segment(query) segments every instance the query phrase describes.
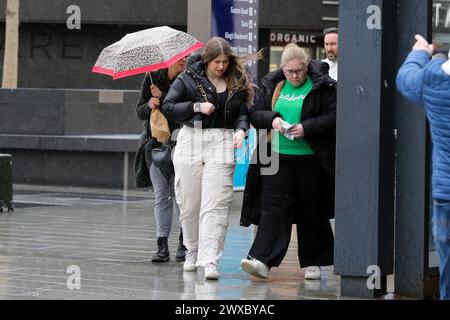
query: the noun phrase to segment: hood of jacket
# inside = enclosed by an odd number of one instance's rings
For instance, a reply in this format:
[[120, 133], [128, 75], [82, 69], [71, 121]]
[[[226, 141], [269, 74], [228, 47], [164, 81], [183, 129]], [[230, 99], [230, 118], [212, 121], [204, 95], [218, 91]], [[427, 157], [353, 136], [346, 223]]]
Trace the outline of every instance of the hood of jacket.
[[204, 63], [201, 61], [201, 57], [200, 53], [196, 52], [192, 54], [191, 54], [186, 64], [186, 69], [189, 70], [195, 74], [199, 76], [204, 76], [205, 71], [206, 67]]

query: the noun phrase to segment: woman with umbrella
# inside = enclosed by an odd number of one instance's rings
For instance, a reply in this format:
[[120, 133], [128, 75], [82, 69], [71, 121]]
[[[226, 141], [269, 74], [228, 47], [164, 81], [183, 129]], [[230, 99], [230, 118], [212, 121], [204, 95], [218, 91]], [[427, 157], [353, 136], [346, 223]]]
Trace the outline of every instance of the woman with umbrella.
[[217, 280], [219, 276], [218, 269], [219, 260], [223, 253], [225, 236], [229, 221], [229, 214], [233, 196], [233, 177], [235, 165], [234, 148], [240, 148], [245, 137], [245, 131], [249, 128], [248, 115], [248, 107], [252, 100], [252, 85], [242, 61], [235, 54], [226, 40], [216, 37], [209, 40], [202, 54], [195, 57], [193, 64], [174, 81], [160, 109], [168, 119], [183, 124], [178, 136], [173, 159], [175, 171], [175, 188], [176, 198], [180, 208], [180, 221], [183, 228], [184, 242], [188, 250], [183, 269], [187, 271], [196, 271], [197, 267], [205, 267], [204, 274], [206, 279]]
[[[158, 251], [152, 258], [152, 262], [165, 262], [169, 260], [169, 252], [167, 242], [171, 226], [173, 212], [179, 217], [179, 210], [172, 196], [173, 184], [173, 167], [170, 160], [165, 161], [165, 152], [158, 152], [158, 158], [162, 161], [161, 165], [156, 165], [155, 151], [158, 149], [165, 150], [169, 149], [160, 148], [162, 143], [166, 144], [169, 139], [170, 135], [177, 126], [175, 122], [169, 120], [168, 126], [164, 118], [158, 110], [172, 82], [185, 68], [186, 58], [189, 54], [201, 48], [203, 44], [190, 35], [182, 31], [173, 29], [167, 26], [161, 26], [127, 34], [123, 38], [103, 49], [92, 70], [94, 72], [109, 75], [116, 79], [152, 71], [146, 75], [142, 85], [140, 97], [136, 109], [139, 119], [145, 120], [145, 131], [135, 158], [135, 166], [136, 172], [135, 179], [137, 187], [146, 187], [153, 184], [155, 195], [155, 206], [154, 210], [156, 218]], [[184, 261], [186, 249], [182, 241], [182, 232], [180, 238], [176, 261]], [[145, 147], [148, 140], [150, 141], [152, 163], [149, 171], [147, 164], [150, 160]], [[150, 130], [149, 121], [151, 113], [151, 124], [158, 119], [164, 120]], [[148, 178], [148, 170], [150, 173], [151, 183]]]
[[[168, 239], [171, 229], [173, 212], [178, 220], [180, 212], [173, 195], [173, 177], [174, 173], [171, 167], [166, 168], [160, 167], [152, 163], [149, 168], [150, 176], [154, 191], [155, 196], [154, 207], [155, 221], [156, 219], [157, 244], [158, 248], [156, 253], [152, 257], [152, 262], [166, 262], [170, 260], [169, 256]], [[167, 93], [171, 84], [175, 79], [185, 68], [187, 57], [184, 57], [168, 68], [147, 73], [142, 84], [140, 96], [136, 107], [136, 111], [139, 119], [146, 121], [144, 125], [152, 138], [151, 141], [151, 148], [156, 148], [162, 145], [156, 138], [152, 137], [149, 122], [150, 114], [153, 109], [159, 108]], [[176, 261], [185, 261], [186, 248], [183, 244], [183, 234], [180, 230], [178, 250], [175, 257]], [[168, 121], [170, 131], [173, 132], [178, 126], [174, 121]]]

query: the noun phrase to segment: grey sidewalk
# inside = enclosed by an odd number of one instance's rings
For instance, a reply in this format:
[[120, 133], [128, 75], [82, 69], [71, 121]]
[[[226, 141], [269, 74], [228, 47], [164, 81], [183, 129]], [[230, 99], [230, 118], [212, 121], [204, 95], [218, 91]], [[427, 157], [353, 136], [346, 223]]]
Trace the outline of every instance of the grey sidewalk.
[[[333, 274], [332, 267], [326, 269], [320, 281], [304, 281], [304, 271], [297, 266], [296, 241], [292, 242], [282, 266], [272, 269], [269, 282], [250, 277], [240, 269], [239, 262], [247, 253], [252, 241], [254, 228], [239, 227], [239, 214], [237, 206], [233, 211], [225, 245], [225, 252], [220, 265], [220, 279], [216, 281], [204, 281], [201, 270], [196, 273], [182, 273], [182, 263], [175, 262], [174, 257], [177, 248], [179, 228], [175, 223], [169, 242], [171, 261], [165, 264], [152, 264], [149, 259], [156, 248], [155, 225], [152, 211], [153, 195], [146, 191], [129, 192], [124, 197], [123, 192], [112, 190], [14, 185], [15, 212], [0, 214], [0, 299], [166, 299], [170, 300], [187, 299], [287, 299], [291, 300], [314, 299], [337, 299], [339, 292], [339, 277]], [[77, 268], [80, 272], [80, 289], [70, 289], [76, 282], [73, 272]]]

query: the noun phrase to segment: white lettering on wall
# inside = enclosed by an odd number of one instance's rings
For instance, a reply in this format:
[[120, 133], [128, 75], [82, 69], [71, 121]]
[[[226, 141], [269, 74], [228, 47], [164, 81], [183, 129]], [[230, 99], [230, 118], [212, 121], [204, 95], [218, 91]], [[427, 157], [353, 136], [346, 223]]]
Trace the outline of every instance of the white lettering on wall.
[[381, 271], [379, 266], [375, 265], [369, 265], [365, 273], [370, 274], [366, 282], [368, 290], [372, 290], [377, 289], [381, 289]]
[[271, 42], [278, 42], [293, 43], [314, 44], [317, 42], [316, 37], [316, 35], [310, 34], [300, 34], [280, 33], [271, 33], [270, 40], [271, 38]]
[[66, 13], [71, 15], [67, 18], [66, 24], [68, 29], [71, 30], [75, 29], [80, 30], [81, 28], [81, 10], [79, 6], [75, 5], [70, 5], [67, 9]]
[[367, 20], [367, 27], [370, 31], [375, 29], [380, 30], [382, 27], [381, 12], [381, 8], [376, 5], [372, 5], [367, 8], [366, 13], [371, 15], [370, 16]]

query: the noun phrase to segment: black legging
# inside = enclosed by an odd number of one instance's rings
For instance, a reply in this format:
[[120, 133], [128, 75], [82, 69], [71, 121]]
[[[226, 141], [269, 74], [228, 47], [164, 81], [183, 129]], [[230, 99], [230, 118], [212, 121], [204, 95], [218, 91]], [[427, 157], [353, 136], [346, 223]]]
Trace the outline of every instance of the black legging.
[[328, 217], [322, 212], [323, 196], [323, 180], [326, 173], [320, 164], [316, 156], [302, 156], [280, 155], [279, 169], [276, 175], [263, 176], [263, 191], [262, 210], [256, 237], [249, 253], [251, 257], [257, 259], [271, 267], [280, 265], [287, 251], [289, 245], [293, 223], [297, 223], [298, 250], [299, 262], [302, 267], [332, 265], [334, 253], [334, 237]]

